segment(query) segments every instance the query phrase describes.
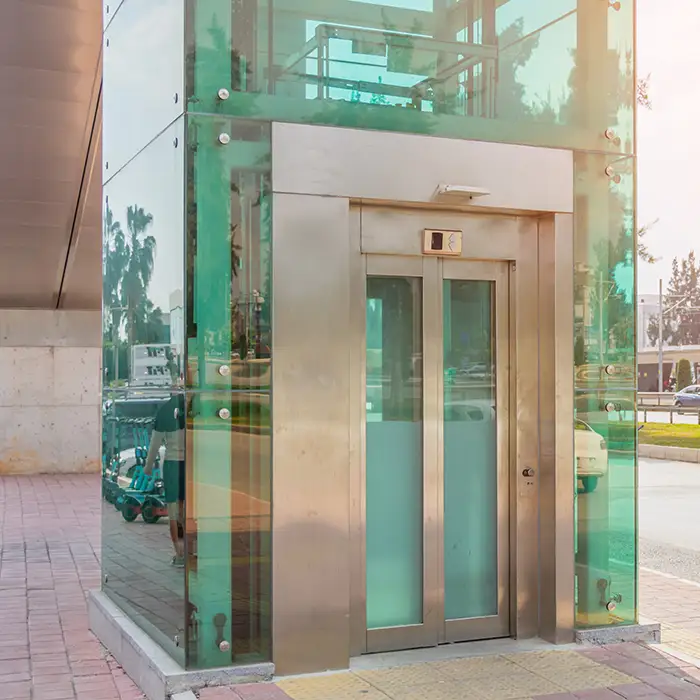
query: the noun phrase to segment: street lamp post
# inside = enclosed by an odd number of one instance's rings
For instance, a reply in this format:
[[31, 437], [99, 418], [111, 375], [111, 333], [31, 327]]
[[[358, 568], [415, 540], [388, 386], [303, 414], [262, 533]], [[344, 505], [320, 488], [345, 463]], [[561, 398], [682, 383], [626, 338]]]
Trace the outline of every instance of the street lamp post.
[[118, 388], [119, 374], [119, 350], [118, 346], [119, 330], [120, 323], [118, 324], [114, 322], [114, 312], [122, 312], [127, 310], [127, 307], [123, 307], [110, 307], [110, 313], [112, 314], [113, 332], [113, 349], [114, 355], [115, 375], [114, 379], [116, 388]]
[[[663, 393], [663, 363], [664, 353], [663, 349], [664, 335], [664, 311], [669, 312], [690, 301], [688, 297], [680, 295], [673, 295], [672, 298], [678, 299], [680, 296], [680, 300], [675, 303], [667, 309], [664, 309], [664, 299], [662, 278], [659, 281], [659, 305], [658, 328], [658, 392]], [[692, 311], [695, 312], [700, 311], [700, 307], [684, 306], [684, 310], [688, 312]]]
[[659, 326], [658, 359], [658, 392], [663, 393], [663, 327], [664, 329], [663, 320], [663, 284], [662, 279], [659, 279]]

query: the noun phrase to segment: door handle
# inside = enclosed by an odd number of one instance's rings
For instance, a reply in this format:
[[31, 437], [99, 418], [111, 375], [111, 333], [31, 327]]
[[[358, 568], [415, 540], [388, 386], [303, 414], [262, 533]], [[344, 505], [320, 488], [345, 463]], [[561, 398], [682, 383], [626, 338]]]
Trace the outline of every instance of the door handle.
[[535, 476], [535, 470], [532, 468], [526, 468], [522, 470], [522, 475], [527, 478], [530, 478]]

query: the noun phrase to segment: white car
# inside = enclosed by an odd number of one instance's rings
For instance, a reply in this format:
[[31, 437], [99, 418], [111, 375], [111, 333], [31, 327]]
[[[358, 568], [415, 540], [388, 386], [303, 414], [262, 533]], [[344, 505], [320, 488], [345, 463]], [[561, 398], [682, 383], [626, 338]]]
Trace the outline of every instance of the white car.
[[606, 476], [608, 472], [608, 451], [605, 439], [591, 428], [586, 422], [577, 419], [575, 423], [575, 448], [577, 476], [577, 480], [581, 482], [584, 493], [592, 493], [597, 486], [599, 479]]

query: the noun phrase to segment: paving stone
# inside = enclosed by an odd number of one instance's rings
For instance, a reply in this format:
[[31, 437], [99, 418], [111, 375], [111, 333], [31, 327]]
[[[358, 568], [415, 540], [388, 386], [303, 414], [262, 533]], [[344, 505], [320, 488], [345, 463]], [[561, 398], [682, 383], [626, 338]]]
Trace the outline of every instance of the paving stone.
[[75, 476], [59, 477], [0, 477], [0, 543], [0, 621], [0, 700], [111, 700], [143, 700], [144, 696], [136, 686], [117, 669], [112, 669], [105, 662], [106, 652], [88, 630], [86, 592], [100, 583], [99, 542], [101, 503], [99, 492], [99, 475]]
[[[0, 543], [0, 700], [143, 700], [143, 695], [89, 631], [85, 592], [100, 585], [100, 511], [99, 479], [98, 475], [51, 477], [0, 477]], [[577, 651], [546, 652], [456, 660], [369, 672], [331, 674], [284, 680], [278, 683], [203, 689], [200, 700], [475, 700], [609, 700], [616, 699], [683, 700], [700, 697], [700, 670], [650, 646], [625, 644]], [[143, 578], [152, 584], [137, 601], [128, 566], [116, 567], [114, 586], [131, 588], [134, 601], [159, 625], [166, 626], [179, 617], [182, 604], [181, 573], [174, 577], [164, 528], [137, 525], [143, 541], [143, 552], [124, 551], [118, 539], [107, 538], [111, 565], [130, 561], [145, 569]], [[674, 650], [700, 658], [700, 586], [644, 572], [639, 576], [642, 614], [662, 622], [664, 641]], [[110, 526], [122, 525], [117, 512]]]

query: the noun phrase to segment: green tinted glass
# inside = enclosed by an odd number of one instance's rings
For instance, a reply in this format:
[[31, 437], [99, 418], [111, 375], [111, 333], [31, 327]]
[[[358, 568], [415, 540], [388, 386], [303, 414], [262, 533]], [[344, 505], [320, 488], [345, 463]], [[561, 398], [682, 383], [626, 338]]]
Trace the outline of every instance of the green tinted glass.
[[[177, 525], [182, 522], [183, 511], [175, 512], [179, 500], [174, 495], [172, 507], [167, 505], [172, 492], [177, 492], [184, 463], [180, 458], [185, 450], [185, 430], [172, 424], [173, 410], [185, 402], [182, 392], [165, 393], [157, 390], [141, 390], [137, 396], [129, 390], [108, 390], [103, 395], [102, 563], [103, 575], [103, 591], [158, 643], [183, 664], [185, 651], [177, 646], [176, 639], [184, 638], [185, 616], [185, 586], [181, 542], [177, 538]], [[169, 522], [173, 518], [174, 538]]]
[[367, 282], [366, 417], [366, 584], [368, 629], [417, 624], [423, 621], [423, 389], [421, 312], [422, 308], [421, 280], [417, 278], [387, 277], [370, 277]]
[[[271, 409], [270, 405], [271, 345], [271, 289], [270, 246], [269, 129], [263, 125], [201, 117], [189, 120], [187, 263], [188, 303], [186, 313], [188, 412], [188, 498], [187, 502], [188, 662], [191, 667], [223, 666], [270, 659], [271, 535]], [[223, 132], [231, 138], [227, 145], [218, 140]]]
[[185, 425], [173, 426], [174, 410], [185, 405], [181, 379], [184, 368], [184, 202], [181, 195], [184, 178], [184, 118], [174, 123], [104, 185], [103, 262], [103, 456], [102, 566], [104, 571], [103, 590], [177, 660], [184, 664], [184, 646], [177, 646], [185, 633], [185, 585], [183, 547], [184, 499], [178, 497], [184, 483]]
[[636, 622], [638, 613], [637, 607], [636, 412], [635, 307], [634, 173], [632, 159], [614, 160], [601, 155], [578, 153], [576, 157], [575, 298], [575, 449], [577, 488], [576, 528], [577, 622], [578, 626], [596, 626]]
[[444, 412], [444, 560], [445, 620], [494, 615], [498, 613], [498, 562], [496, 390], [495, 384], [494, 283], [487, 281], [444, 280], [443, 287]]
[[[479, 0], [434, 3], [421, 0], [371, 1], [313, 0], [300, 7], [293, 0], [233, 3], [229, 0], [188, 0], [187, 53], [190, 65], [188, 85], [189, 109], [283, 121], [341, 125], [496, 141], [506, 141], [614, 152], [631, 152], [634, 89], [631, 68], [633, 37], [632, 3], [623, 3], [620, 11], [604, 2], [550, 2]], [[221, 88], [231, 93], [221, 98]]]

